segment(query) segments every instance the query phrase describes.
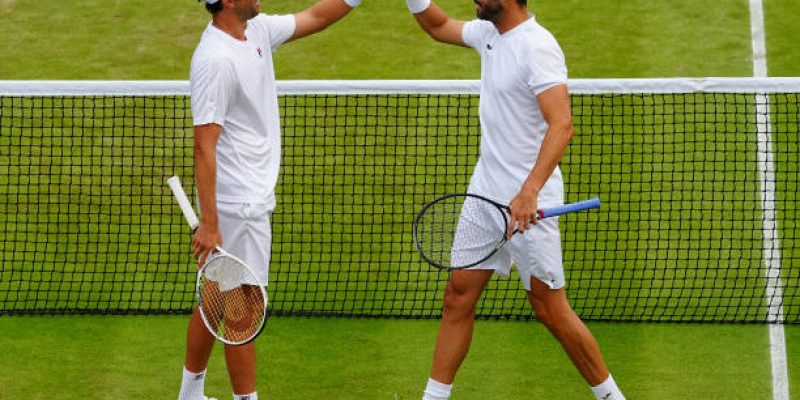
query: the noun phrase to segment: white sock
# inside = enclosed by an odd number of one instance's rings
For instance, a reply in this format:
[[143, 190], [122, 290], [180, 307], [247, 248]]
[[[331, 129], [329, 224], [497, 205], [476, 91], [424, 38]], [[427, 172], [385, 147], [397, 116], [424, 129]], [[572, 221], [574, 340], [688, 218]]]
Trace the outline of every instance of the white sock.
[[448, 400], [450, 396], [452, 388], [452, 384], [444, 384], [437, 381], [431, 378], [429, 378], [422, 400]]
[[256, 391], [252, 393], [243, 395], [238, 395], [234, 394], [233, 396], [233, 400], [258, 400], [258, 396]]
[[597, 400], [625, 400], [625, 398], [618, 387], [612, 376], [609, 373], [609, 377], [604, 382], [597, 386], [592, 387], [592, 390]]
[[178, 400], [204, 400], [204, 388], [206, 372], [205, 370], [197, 373], [189, 371], [184, 366], [181, 388], [179, 394]]

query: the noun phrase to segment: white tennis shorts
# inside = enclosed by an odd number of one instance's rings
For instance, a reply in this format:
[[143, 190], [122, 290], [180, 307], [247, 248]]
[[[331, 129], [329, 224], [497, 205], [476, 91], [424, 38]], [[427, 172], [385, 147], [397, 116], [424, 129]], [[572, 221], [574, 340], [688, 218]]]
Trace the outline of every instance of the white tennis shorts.
[[[489, 259], [469, 269], [478, 270], [493, 270], [497, 273], [504, 276], [510, 275], [512, 265], [516, 265], [522, 283], [526, 290], [531, 291], [530, 281], [532, 276], [553, 289], [563, 288], [565, 284], [559, 226], [557, 217], [551, 217], [540, 221], [523, 233], [517, 233]], [[471, 254], [485, 254], [489, 252], [495, 243], [493, 238], [488, 238], [482, 243], [473, 236], [458, 235], [458, 230], [453, 243], [451, 255], [452, 262], [457, 265], [460, 257], [467, 259], [476, 259]], [[466, 219], [462, 216], [459, 222], [459, 226], [463, 225], [474, 224], [473, 219]], [[485, 218], [481, 223], [487, 223]], [[497, 221], [498, 226], [503, 222]]]
[[224, 250], [237, 257], [253, 268], [260, 281], [266, 286], [268, 282], [269, 268], [271, 251], [272, 235], [270, 219], [271, 215], [271, 208], [268, 204], [250, 203], [226, 203], [218, 202], [218, 216], [223, 242], [221, 246]]

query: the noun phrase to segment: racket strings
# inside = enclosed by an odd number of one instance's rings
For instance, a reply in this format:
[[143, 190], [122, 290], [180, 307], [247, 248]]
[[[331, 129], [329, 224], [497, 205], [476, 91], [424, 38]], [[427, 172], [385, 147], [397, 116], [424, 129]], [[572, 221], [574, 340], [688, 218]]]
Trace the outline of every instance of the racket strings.
[[417, 243], [422, 253], [431, 261], [443, 267], [456, 268], [474, 264], [483, 260], [502, 242], [506, 227], [506, 220], [501, 209], [485, 201], [471, 197], [452, 196], [433, 203], [419, 217], [416, 228]]
[[210, 330], [218, 337], [233, 343], [242, 343], [248, 341], [259, 333], [265, 317], [264, 308], [265, 300], [261, 287], [249, 284], [253, 280], [249, 269], [226, 257], [218, 257], [208, 262], [204, 269], [204, 273], [201, 279], [201, 292], [200, 310], [203, 314]]

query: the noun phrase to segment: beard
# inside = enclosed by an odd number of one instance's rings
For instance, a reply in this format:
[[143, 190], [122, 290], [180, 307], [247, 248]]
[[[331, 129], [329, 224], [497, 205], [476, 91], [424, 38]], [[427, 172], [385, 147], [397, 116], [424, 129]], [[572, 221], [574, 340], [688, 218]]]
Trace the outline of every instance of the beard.
[[496, 21], [503, 10], [503, 7], [498, 0], [476, 0], [474, 1], [477, 6], [476, 11], [476, 15], [479, 19], [488, 21], [492, 22], [496, 22]]
[[[260, 1], [254, 1], [247, 9], [241, 8], [236, 12], [239, 17], [245, 19], [243, 20], [248, 20], [253, 18], [259, 15], [260, 11]], [[251, 3], [248, 1], [242, 1], [245, 3]]]
[[256, 2], [254, 5], [252, 11], [251, 9], [251, 14], [248, 19], [251, 19], [259, 15], [260, 11], [260, 2]]

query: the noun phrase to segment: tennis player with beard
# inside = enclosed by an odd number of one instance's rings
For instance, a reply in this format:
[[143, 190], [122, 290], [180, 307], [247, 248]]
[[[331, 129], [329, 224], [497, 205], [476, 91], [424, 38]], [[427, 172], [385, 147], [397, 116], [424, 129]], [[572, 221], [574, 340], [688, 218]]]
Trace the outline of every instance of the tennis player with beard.
[[[356, 7], [361, 0], [321, 0], [295, 15], [261, 15], [259, 0], [200, 0], [213, 17], [203, 34], [193, 56], [191, 66], [191, 104], [194, 129], [195, 175], [201, 215], [198, 229], [192, 243], [193, 254], [201, 262], [219, 245], [254, 268], [265, 285], [268, 277], [271, 239], [270, 217], [276, 203], [275, 190], [279, 170], [280, 148], [280, 122], [272, 54], [281, 44], [319, 32], [339, 20]], [[196, 308], [188, 326], [185, 366], [178, 400], [203, 400], [206, 369], [215, 338], [206, 329]], [[257, 400], [255, 341], [241, 346], [225, 346], [225, 358], [235, 400]]]
[[[471, 342], [477, 301], [493, 273], [508, 275], [512, 264], [516, 265], [531, 304], [538, 319], [559, 342], [596, 397], [603, 400], [621, 400], [625, 398], [610, 374], [594, 337], [570, 306], [566, 294], [558, 222], [556, 217], [536, 222], [537, 208], [563, 204], [563, 181], [558, 165], [573, 133], [564, 56], [555, 38], [528, 12], [526, 0], [475, 0], [478, 20], [466, 22], [452, 19], [430, 0], [406, 0], [409, 9], [421, 27], [434, 39], [440, 42], [474, 48], [480, 54], [482, 67], [479, 111], [482, 133], [479, 158], [469, 185], [469, 191], [510, 206], [509, 236], [515, 227], [525, 234], [514, 235], [506, 246], [484, 263], [472, 268], [452, 271], [445, 292], [442, 320], [435, 347], [432, 371], [422, 400], [443, 400], [449, 398], [457, 370], [466, 356]], [[469, 247], [469, 243], [453, 243], [454, 248]]]

